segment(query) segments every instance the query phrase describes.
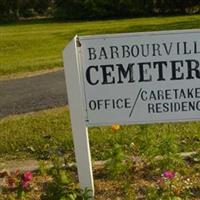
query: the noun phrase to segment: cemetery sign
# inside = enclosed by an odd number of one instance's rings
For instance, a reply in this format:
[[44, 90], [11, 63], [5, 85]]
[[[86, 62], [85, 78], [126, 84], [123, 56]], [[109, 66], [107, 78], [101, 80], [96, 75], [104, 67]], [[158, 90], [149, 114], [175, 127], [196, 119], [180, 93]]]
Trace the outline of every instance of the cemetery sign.
[[199, 119], [200, 115], [200, 31], [173, 31], [171, 32], [144, 33], [111, 35], [107, 36], [79, 37], [80, 49], [80, 64], [79, 66], [84, 105], [86, 126], [111, 124], [116, 123], [122, 124], [133, 123], [147, 123], [173, 121], [185, 121]]
[[92, 126], [119, 124], [135, 124], [165, 122], [191, 121], [200, 119], [200, 30], [184, 30], [180, 31], [170, 31], [138, 33], [91, 36], [75, 37], [65, 49], [63, 53], [64, 59], [65, 73], [73, 136], [79, 179], [82, 188], [89, 188], [94, 193], [94, 188], [88, 134], [87, 127]]

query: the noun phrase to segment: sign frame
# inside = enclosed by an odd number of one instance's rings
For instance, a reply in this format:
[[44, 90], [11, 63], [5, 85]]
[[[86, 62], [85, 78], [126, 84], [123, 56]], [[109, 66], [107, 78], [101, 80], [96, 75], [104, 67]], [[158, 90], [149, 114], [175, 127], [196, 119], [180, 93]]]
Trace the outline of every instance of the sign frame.
[[91, 190], [92, 197], [94, 197], [94, 185], [92, 167], [91, 157], [90, 150], [88, 132], [88, 130], [85, 124], [84, 118], [84, 114], [81, 87], [79, 69], [78, 64], [79, 66], [79, 60], [78, 53], [79, 49], [77, 41], [78, 37], [76, 36], [68, 45], [63, 51], [64, 63], [64, 70], [67, 89], [68, 99], [70, 110], [70, 114], [71, 122], [73, 137], [75, 152], [76, 161], [78, 170], [78, 175], [81, 189], [85, 189], [86, 188]]

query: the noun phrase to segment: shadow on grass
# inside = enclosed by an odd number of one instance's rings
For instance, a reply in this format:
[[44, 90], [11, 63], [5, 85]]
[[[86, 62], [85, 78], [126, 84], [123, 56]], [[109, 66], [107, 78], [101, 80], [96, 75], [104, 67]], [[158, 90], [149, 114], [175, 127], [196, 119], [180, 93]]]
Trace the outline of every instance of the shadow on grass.
[[[16, 21], [4, 22], [0, 22], [0, 26], [4, 26], [21, 25], [32, 25], [42, 24], [57, 23], [61, 23], [59, 24], [66, 23], [84, 23], [88, 21], [88, 22], [92, 21], [90, 22], [99, 21], [105, 21], [103, 20], [94, 20], [96, 19], [92, 20], [61, 20], [51, 17], [46, 17], [42, 18], [36, 18], [24, 19]], [[110, 20], [112, 19], [108, 19], [106, 20]]]
[[165, 30], [170, 30], [187, 29], [200, 28], [200, 20], [196, 20], [192, 21], [185, 21], [169, 23], [158, 24], [152, 25], [138, 26], [134, 26], [130, 27], [131, 30], [140, 31], [146, 31], [150, 30], [154, 31]]
[[[55, 18], [51, 17], [34, 18], [26, 19], [18, 20], [20, 21], [6, 22], [4, 23], [0, 22], [0, 26], [3, 25], [3, 26], [18, 25], [28, 25], [41, 24], [58, 23], [80, 23], [91, 22], [95, 22], [110, 21], [115, 20], [113, 21], [120, 20], [137, 19], [137, 20], [142, 19], [150, 19], [154, 20], [159, 19], [163, 20], [163, 24], [165, 21], [165, 20], [172, 17], [172, 18], [181, 17], [194, 17], [198, 15], [177, 15], [179, 16], [173, 15], [172, 16], [168, 15], [170, 16], [154, 16], [142, 17], [144, 16], [139, 17], [121, 18], [96, 19], [82, 20], [59, 20]], [[197, 23], [198, 25], [200, 24], [200, 20], [195, 20], [194, 22], [188, 21], [182, 21], [179, 23], [186, 23], [190, 24], [191, 28], [193, 26]], [[147, 26], [146, 24], [145, 26]], [[140, 27], [141, 29], [141, 26]]]
[[196, 29], [200, 28], [200, 20], [189, 21], [185, 21], [169, 23], [164, 23], [164, 17], [162, 22], [158, 24], [150, 25], [134, 25], [127, 27], [123, 28], [123, 27], [113, 29], [113, 27], [104, 28], [104, 25], [100, 25], [95, 28], [92, 30], [88, 30], [87, 28], [83, 28], [83, 29], [80, 27], [76, 29], [78, 30], [73, 30], [73, 31], [69, 33], [71, 34], [63, 32], [59, 33], [59, 32], [52, 34], [58, 38], [68, 40], [72, 39], [75, 35], [79, 35], [82, 36], [86, 35], [105, 34], [123, 33], [138, 32], [155, 31], [174, 30], [192, 29]]
[[16, 21], [6, 22], [0, 22], [0, 26], [10, 26], [14, 25], [12, 26], [19, 25], [23, 25], [38, 24], [46, 24], [51, 23], [56, 21], [52, 18], [40, 18], [42, 19], [35, 18], [37, 19], [28, 19]]
[[[111, 28], [103, 30], [101, 29], [95, 30], [95, 33], [98, 34], [115, 33], [135, 32], [155, 31], [170, 30], [175, 30], [192, 29], [196, 29], [200, 28], [200, 20], [196, 20], [192, 21], [185, 21], [169, 23], [161, 23], [152, 25], [133, 25], [129, 27], [119, 29], [121, 30], [119, 31], [116, 29], [114, 30]], [[89, 31], [87, 31], [82, 33], [84, 33], [84, 35], [89, 33]]]

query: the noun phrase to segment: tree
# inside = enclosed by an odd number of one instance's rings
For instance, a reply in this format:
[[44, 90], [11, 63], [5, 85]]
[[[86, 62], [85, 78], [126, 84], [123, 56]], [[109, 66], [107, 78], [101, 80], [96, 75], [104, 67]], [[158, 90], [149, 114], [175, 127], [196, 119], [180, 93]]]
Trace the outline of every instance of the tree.
[[17, 20], [21, 17], [28, 17], [38, 15], [45, 15], [47, 10], [50, 8], [54, 11], [53, 14], [55, 18], [75, 20], [79, 19], [92, 19], [115, 18], [120, 18], [138, 16], [151, 16], [157, 14], [165, 15], [168, 14], [185, 14], [191, 12], [194, 6], [197, 11], [200, 9], [200, 1], [198, 0], [140, 0], [77, 0], [0, 0], [0, 20], [3, 21], [13, 20]]

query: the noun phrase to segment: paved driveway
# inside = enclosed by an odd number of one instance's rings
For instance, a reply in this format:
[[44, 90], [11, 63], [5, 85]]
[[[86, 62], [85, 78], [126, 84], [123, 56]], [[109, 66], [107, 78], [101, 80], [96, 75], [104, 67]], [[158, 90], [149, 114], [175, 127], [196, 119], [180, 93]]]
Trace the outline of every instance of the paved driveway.
[[15, 114], [23, 113], [45, 109], [65, 105], [67, 104], [67, 95], [64, 76], [64, 70], [60, 70], [58, 71], [49, 73], [35, 76], [31, 77], [17, 79], [9, 80], [0, 80], [0, 118], [10, 115]]

